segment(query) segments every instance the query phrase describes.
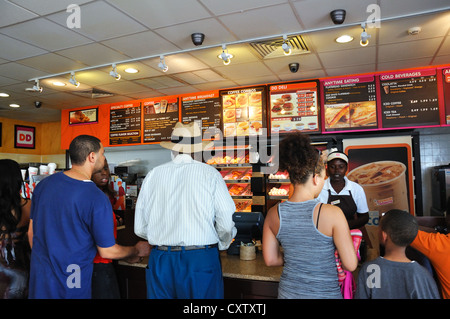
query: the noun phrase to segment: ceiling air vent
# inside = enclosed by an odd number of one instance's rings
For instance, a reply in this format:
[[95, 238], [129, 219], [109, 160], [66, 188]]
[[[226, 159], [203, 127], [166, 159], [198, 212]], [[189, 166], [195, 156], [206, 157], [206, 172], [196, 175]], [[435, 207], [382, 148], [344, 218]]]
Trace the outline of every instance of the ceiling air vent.
[[[257, 42], [249, 43], [257, 52], [264, 59], [266, 59], [285, 56], [282, 48], [281, 47], [283, 43], [283, 38], [279, 38], [275, 39]], [[296, 55], [301, 54], [310, 53], [309, 49], [304, 40], [300, 35], [295, 36], [288, 36], [287, 40], [292, 49], [291, 55]]]
[[83, 96], [89, 96], [89, 97], [94, 99], [98, 98], [107, 97], [113, 96], [114, 94], [109, 92], [93, 88], [93, 89], [81, 91], [76, 91], [72, 93], [75, 94]]

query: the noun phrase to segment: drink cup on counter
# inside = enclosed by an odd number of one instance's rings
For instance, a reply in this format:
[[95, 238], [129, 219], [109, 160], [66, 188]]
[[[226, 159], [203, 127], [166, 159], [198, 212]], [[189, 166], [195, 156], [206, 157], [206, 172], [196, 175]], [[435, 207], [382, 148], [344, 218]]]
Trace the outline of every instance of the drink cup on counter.
[[48, 163], [48, 174], [54, 174], [57, 166], [56, 163]]
[[240, 248], [240, 259], [243, 260], [252, 260], [256, 259], [256, 249], [255, 245], [251, 244], [249, 245], [241, 245]]
[[29, 167], [28, 170], [29, 175], [30, 179], [31, 182], [31, 176], [39, 174], [38, 173], [38, 168], [36, 167]]
[[26, 172], [26, 170], [25, 169], [21, 169], [22, 179], [25, 180]]
[[367, 200], [368, 206], [370, 211], [378, 211], [380, 215], [392, 209], [397, 209], [409, 211], [406, 177], [406, 167], [403, 163], [395, 161], [379, 161], [366, 164], [358, 167], [349, 172], [347, 177], [351, 180], [357, 183], [363, 187]]
[[42, 175], [48, 175], [49, 173], [48, 166], [46, 165], [40, 165], [39, 168], [39, 174]]

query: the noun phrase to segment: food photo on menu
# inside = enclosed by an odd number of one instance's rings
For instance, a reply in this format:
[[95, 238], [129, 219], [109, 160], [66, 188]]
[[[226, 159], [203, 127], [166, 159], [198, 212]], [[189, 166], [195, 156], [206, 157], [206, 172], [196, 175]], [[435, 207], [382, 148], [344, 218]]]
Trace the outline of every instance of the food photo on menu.
[[363, 102], [356, 102], [324, 105], [325, 119], [325, 129], [340, 128], [350, 128], [369, 127], [377, 125], [376, 108], [376, 101], [365, 101]]
[[298, 91], [293, 93], [289, 93], [271, 94], [271, 99], [270, 103], [271, 111], [271, 128], [272, 132], [305, 131], [315, 131], [318, 129], [317, 106], [316, 91]]
[[256, 92], [242, 92], [234, 94], [228, 94], [222, 96], [224, 132], [224, 136], [237, 136], [260, 135], [262, 134], [263, 121], [262, 106], [262, 92], [258, 91]]

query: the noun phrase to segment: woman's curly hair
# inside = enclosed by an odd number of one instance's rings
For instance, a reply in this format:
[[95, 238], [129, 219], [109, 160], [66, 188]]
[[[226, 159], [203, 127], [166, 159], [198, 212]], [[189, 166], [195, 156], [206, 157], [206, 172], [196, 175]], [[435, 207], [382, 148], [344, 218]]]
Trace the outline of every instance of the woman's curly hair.
[[279, 148], [279, 169], [282, 171], [288, 171], [290, 180], [294, 184], [304, 184], [313, 173], [318, 174], [324, 169], [323, 161], [320, 160], [320, 155], [318, 151], [311, 143], [309, 136], [298, 132], [288, 134], [280, 143]]

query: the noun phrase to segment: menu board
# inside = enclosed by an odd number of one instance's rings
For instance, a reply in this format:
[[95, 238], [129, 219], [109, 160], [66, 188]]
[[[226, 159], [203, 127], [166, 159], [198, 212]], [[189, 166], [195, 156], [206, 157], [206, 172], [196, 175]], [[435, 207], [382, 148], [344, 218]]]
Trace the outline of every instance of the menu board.
[[196, 120], [202, 129], [204, 139], [209, 139], [217, 137], [220, 135], [220, 130], [222, 126], [222, 109], [220, 96], [218, 91], [211, 91], [207, 92], [202, 92], [181, 96], [181, 120], [183, 124], [186, 124]]
[[258, 87], [233, 89], [220, 91], [221, 101], [222, 101], [223, 127], [223, 137], [236, 136], [262, 135], [263, 128], [265, 128], [265, 115], [263, 111], [265, 107], [265, 86], [260, 86]]
[[380, 83], [382, 122], [383, 128], [408, 127], [434, 125], [439, 125], [439, 111], [437, 81], [435, 68], [425, 70], [412, 70], [379, 75]]
[[170, 140], [173, 129], [175, 125], [179, 120], [178, 97], [176, 96], [167, 96], [162, 98], [155, 98], [142, 100], [143, 114], [143, 143], [167, 141]]
[[448, 68], [442, 70], [443, 74], [443, 81], [442, 79], [444, 95], [445, 115], [445, 119], [444, 124], [449, 125], [450, 125], [450, 68]]
[[324, 123], [325, 131], [351, 130], [360, 129], [372, 129], [377, 127], [376, 90], [375, 76], [371, 75], [365, 76], [358, 76], [333, 79], [329, 79], [322, 81], [323, 89], [323, 101]]
[[127, 102], [120, 104], [111, 104], [110, 109], [110, 117], [109, 140], [109, 145], [136, 144], [141, 143], [141, 106], [140, 102], [131, 101], [133, 102]]
[[306, 81], [294, 83], [270, 85], [269, 89], [270, 107], [270, 113], [271, 133], [287, 133], [294, 130], [305, 132], [319, 132], [318, 105], [318, 81]]

